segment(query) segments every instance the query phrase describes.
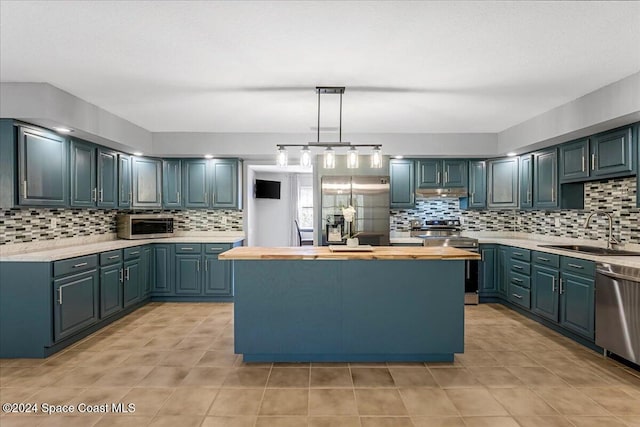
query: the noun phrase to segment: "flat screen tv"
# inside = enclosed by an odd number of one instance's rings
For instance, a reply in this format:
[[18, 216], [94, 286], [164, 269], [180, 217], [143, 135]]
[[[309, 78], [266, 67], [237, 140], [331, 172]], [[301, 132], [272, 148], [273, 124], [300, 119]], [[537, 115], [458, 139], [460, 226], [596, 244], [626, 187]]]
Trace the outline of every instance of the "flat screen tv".
[[281, 182], [277, 181], [273, 181], [256, 179], [255, 184], [255, 198], [280, 199]]

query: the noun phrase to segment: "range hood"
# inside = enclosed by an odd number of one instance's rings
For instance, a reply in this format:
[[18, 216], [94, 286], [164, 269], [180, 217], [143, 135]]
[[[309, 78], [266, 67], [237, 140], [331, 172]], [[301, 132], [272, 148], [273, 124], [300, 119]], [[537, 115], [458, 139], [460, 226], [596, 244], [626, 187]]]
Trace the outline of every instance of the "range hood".
[[457, 198], [468, 197], [468, 188], [422, 188], [415, 191], [417, 197], [428, 198]]

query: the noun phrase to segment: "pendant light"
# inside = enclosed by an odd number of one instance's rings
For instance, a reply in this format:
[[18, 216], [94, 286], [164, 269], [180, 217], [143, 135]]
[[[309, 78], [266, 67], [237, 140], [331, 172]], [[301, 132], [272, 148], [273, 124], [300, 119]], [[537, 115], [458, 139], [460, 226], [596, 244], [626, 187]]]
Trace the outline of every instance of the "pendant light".
[[381, 147], [379, 146], [375, 146], [372, 151], [371, 158], [371, 168], [382, 168], [382, 160]]
[[288, 153], [285, 146], [279, 146], [278, 150], [277, 159], [277, 166], [282, 167], [286, 167], [288, 163]]
[[334, 151], [331, 147], [327, 147], [324, 152], [324, 168], [327, 169], [334, 169], [336, 164], [335, 149]]
[[300, 165], [303, 167], [307, 168], [311, 166], [311, 156], [309, 147], [303, 147], [301, 150], [300, 161]]
[[353, 146], [348, 150], [347, 155], [347, 168], [351, 169], [358, 168], [359, 160], [358, 152], [357, 147]]

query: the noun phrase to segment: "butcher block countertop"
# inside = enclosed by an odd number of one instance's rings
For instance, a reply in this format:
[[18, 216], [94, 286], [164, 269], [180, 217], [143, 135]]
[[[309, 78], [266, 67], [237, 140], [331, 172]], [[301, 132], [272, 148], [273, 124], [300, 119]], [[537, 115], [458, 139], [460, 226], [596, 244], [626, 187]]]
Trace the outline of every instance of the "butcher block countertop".
[[365, 252], [333, 252], [327, 247], [303, 246], [301, 247], [236, 247], [219, 255], [218, 259], [233, 260], [330, 260], [453, 260], [480, 260], [480, 254], [449, 247], [403, 247], [381, 246], [373, 247], [373, 251]]

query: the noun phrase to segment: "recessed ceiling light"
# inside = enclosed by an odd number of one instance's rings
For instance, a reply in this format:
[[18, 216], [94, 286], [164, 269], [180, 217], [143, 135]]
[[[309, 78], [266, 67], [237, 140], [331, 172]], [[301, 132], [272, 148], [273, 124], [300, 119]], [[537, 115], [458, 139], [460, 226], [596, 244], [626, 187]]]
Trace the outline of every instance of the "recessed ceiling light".
[[210, 154], [206, 154], [203, 156], [207, 159], [212, 159], [213, 157], [214, 156]]
[[133, 155], [136, 156], [142, 156], [143, 154], [144, 153], [137, 151], [139, 152], [134, 152]]
[[518, 154], [514, 152], [511, 152], [507, 153], [508, 158], [509, 157], [512, 157], [517, 155]]
[[63, 127], [54, 127], [54, 130], [61, 133], [69, 133], [73, 132], [73, 130], [69, 128]]
[[401, 155], [397, 155], [393, 157], [396, 159], [402, 159], [405, 157]]

